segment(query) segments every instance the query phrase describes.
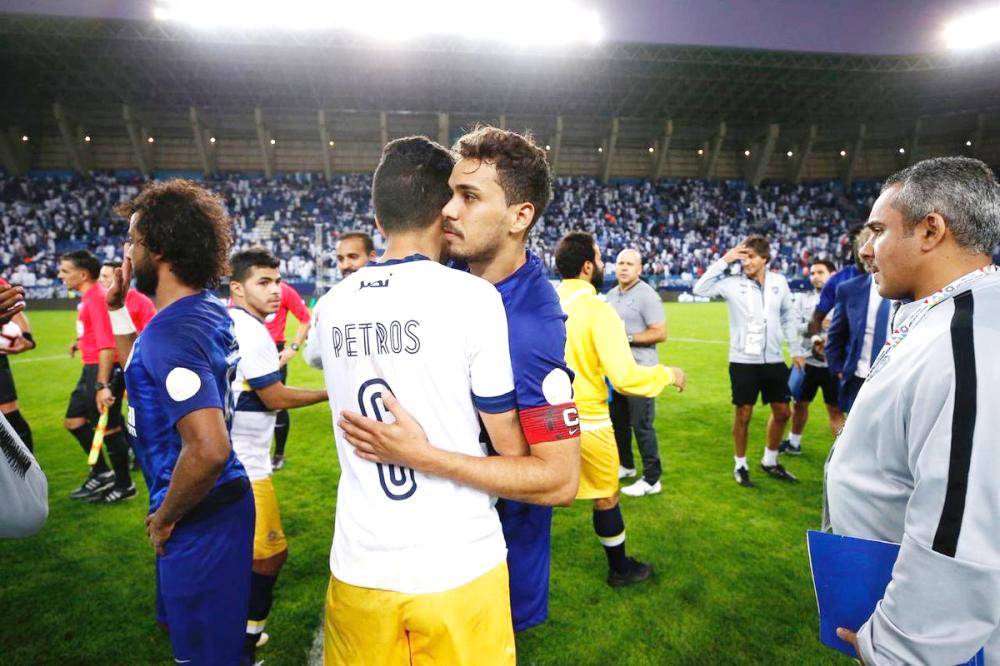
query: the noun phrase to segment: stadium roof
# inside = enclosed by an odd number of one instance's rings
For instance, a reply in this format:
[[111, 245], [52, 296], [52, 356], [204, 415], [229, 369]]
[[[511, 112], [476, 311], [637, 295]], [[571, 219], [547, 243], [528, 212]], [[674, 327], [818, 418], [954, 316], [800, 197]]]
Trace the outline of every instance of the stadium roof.
[[283, 109], [434, 112], [646, 118], [710, 123], [719, 121], [786, 124], [884, 122], [910, 125], [919, 117], [1000, 111], [1000, 51], [893, 56], [847, 55], [609, 42], [555, 50], [539, 47], [528, 49], [437, 39], [395, 45], [377, 44], [360, 35], [301, 32], [211, 32], [163, 22], [83, 19], [46, 16], [0, 15], [0, 67], [4, 68], [2, 111], [7, 122], [27, 125], [34, 114], [50, 112], [53, 101], [78, 109], [125, 103], [161, 108], [197, 106], [208, 109], [265, 107]]

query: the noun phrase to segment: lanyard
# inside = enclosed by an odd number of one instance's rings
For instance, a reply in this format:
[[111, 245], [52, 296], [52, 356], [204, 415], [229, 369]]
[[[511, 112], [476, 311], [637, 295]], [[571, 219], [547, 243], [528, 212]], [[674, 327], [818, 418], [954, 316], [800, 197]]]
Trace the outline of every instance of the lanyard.
[[892, 331], [871, 367], [867, 379], [871, 378], [887, 364], [891, 353], [927, 315], [935, 307], [951, 299], [963, 289], [981, 278], [999, 272], [1000, 268], [996, 265], [989, 265], [963, 276], [926, 298], [914, 312], [897, 328]]

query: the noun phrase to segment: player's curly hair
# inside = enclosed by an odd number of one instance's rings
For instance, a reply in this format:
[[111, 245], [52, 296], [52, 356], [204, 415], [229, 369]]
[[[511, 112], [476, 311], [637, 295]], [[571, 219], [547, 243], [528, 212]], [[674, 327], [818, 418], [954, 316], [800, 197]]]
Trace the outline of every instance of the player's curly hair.
[[459, 138], [453, 149], [464, 159], [477, 159], [496, 166], [498, 183], [503, 190], [507, 205], [529, 202], [534, 206], [533, 226], [552, 199], [552, 175], [545, 151], [536, 144], [530, 133], [523, 135], [491, 126], [478, 126], [472, 131]]
[[151, 184], [134, 199], [116, 206], [115, 211], [127, 219], [135, 213], [140, 213], [135, 230], [142, 236], [143, 243], [151, 253], [160, 255], [180, 281], [192, 288], [213, 288], [219, 285], [221, 277], [228, 272], [229, 252], [233, 242], [233, 225], [220, 198], [205, 188], [189, 180], [174, 179]]

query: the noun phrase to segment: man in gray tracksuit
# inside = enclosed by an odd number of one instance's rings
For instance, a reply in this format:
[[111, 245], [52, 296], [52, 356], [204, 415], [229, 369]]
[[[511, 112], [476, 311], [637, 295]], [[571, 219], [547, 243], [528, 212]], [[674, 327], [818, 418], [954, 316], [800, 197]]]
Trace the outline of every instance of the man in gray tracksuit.
[[[720, 296], [726, 300], [729, 313], [730, 339], [729, 368], [735, 413], [733, 431], [735, 456], [734, 479], [743, 487], [753, 487], [746, 460], [749, 421], [759, 393], [764, 404], [770, 404], [772, 413], [768, 426], [767, 442], [760, 467], [772, 477], [786, 481], [796, 481], [795, 477], [778, 463], [778, 450], [785, 426], [790, 416], [788, 378], [788, 368], [785, 364], [782, 348], [785, 339], [794, 350], [798, 349], [796, 324], [793, 316], [791, 296], [786, 279], [782, 275], [766, 270], [771, 254], [767, 238], [754, 234], [710, 266], [693, 287], [693, 294], [706, 297]], [[742, 262], [742, 273], [730, 276], [728, 266], [738, 260]], [[805, 367], [805, 357], [794, 356], [796, 366]]]
[[891, 318], [892, 334], [873, 363], [830, 458], [826, 478], [826, 497], [834, 533], [901, 544], [890, 582], [873, 615], [861, 626], [838, 629], [841, 638], [854, 644], [864, 664], [963, 664], [985, 645], [986, 664], [1000, 664], [1000, 409], [995, 406], [1000, 389], [1000, 366], [993, 352], [1000, 347], [1000, 275], [990, 258], [1000, 239], [1000, 187], [986, 164], [970, 158], [958, 157], [922, 161], [887, 179], [867, 224], [874, 234], [860, 253], [875, 264], [873, 274], [880, 296], [902, 302]]

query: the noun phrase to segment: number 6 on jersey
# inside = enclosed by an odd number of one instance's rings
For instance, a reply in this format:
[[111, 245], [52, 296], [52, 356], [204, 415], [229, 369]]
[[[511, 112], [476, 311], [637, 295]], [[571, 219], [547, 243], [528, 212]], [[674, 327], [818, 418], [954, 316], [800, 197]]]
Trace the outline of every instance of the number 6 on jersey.
[[[380, 484], [387, 497], [393, 500], [404, 500], [410, 497], [417, 489], [414, 470], [410, 468], [389, 464], [376, 463], [378, 471]], [[358, 394], [359, 409], [362, 415], [380, 422], [392, 423], [394, 420], [391, 414], [386, 411], [382, 399], [382, 394], [387, 391], [391, 392], [390, 388], [384, 380], [376, 378], [366, 381], [360, 388]]]

